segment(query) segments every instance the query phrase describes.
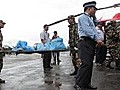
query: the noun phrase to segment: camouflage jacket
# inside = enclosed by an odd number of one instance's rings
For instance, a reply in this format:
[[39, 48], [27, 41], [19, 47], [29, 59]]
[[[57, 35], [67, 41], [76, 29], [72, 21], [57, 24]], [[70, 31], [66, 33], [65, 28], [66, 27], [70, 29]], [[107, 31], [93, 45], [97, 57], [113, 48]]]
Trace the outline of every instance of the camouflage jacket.
[[118, 58], [120, 59], [120, 26], [118, 26], [119, 28], [117, 28], [118, 38], [119, 36], [118, 47]]
[[0, 47], [2, 47], [3, 37], [1, 30], [0, 31]]
[[78, 39], [79, 39], [78, 30], [78, 25], [77, 27], [78, 24], [76, 22], [75, 24], [71, 24], [67, 27], [69, 27], [69, 42], [68, 42], [70, 47], [77, 47]]
[[[2, 48], [3, 36], [1, 32], [1, 29], [0, 31], [0, 47]], [[6, 54], [4, 53], [0, 53], [0, 59], [4, 57], [3, 56]]]
[[112, 48], [117, 49], [118, 47], [119, 39], [119, 35], [117, 30], [116, 27], [110, 26], [109, 26], [106, 33], [106, 42], [107, 48]]

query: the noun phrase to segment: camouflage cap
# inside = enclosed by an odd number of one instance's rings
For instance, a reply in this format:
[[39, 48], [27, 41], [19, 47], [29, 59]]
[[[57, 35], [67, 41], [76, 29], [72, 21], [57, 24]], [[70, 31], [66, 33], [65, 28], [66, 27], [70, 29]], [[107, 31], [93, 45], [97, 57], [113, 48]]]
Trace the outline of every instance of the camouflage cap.
[[0, 20], [0, 23], [6, 24], [7, 23], [3, 22], [3, 20]]
[[69, 14], [68, 19], [75, 19], [74, 15], [70, 15]]
[[112, 23], [116, 23], [116, 20], [111, 20], [110, 22]]

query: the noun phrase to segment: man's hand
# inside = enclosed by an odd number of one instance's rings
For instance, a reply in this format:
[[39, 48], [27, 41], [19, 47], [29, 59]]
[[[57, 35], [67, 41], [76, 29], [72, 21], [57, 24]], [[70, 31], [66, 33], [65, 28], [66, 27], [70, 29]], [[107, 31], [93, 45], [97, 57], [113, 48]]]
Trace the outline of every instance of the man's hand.
[[44, 44], [47, 42], [43, 41], [41, 42]]
[[104, 42], [100, 40], [95, 41], [97, 42], [97, 45], [104, 45]]

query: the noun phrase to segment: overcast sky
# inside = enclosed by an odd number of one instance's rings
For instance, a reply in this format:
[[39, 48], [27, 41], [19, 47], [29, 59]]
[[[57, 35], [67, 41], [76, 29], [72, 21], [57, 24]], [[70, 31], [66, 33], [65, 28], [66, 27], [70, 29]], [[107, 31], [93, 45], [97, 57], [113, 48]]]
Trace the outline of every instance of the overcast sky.
[[[19, 40], [23, 40], [28, 42], [28, 45], [32, 45], [35, 43], [41, 42], [40, 41], [39, 33], [42, 32], [44, 23], [45, 24], [49, 24], [59, 20], [62, 19], [66, 18], [69, 15], [75, 15], [83, 12], [83, 3], [87, 2], [85, 1], [91, 1], [89, 0], [0, 0], [1, 5], [0, 6], [0, 19], [1, 19], [6, 22], [4, 29], [2, 29], [3, 34], [4, 38], [4, 44], [10, 44], [14, 46], [16, 45], [16, 44]], [[52, 26], [51, 25], [49, 29], [50, 35], [51, 38], [54, 30], [58, 31], [58, 35], [63, 38], [65, 44], [67, 45], [69, 32], [68, 29], [68, 25], [67, 21], [65, 21], [58, 24]], [[98, 19], [102, 17], [104, 18], [102, 19], [108, 19], [113, 17], [116, 13], [120, 13], [120, 7], [116, 8], [114, 8], [103, 10], [97, 11], [96, 15]], [[120, 3], [120, 0], [95, 0], [97, 3], [97, 8], [99, 8], [114, 5], [112, 4]], [[76, 23], [78, 18], [79, 17], [76, 17]]]

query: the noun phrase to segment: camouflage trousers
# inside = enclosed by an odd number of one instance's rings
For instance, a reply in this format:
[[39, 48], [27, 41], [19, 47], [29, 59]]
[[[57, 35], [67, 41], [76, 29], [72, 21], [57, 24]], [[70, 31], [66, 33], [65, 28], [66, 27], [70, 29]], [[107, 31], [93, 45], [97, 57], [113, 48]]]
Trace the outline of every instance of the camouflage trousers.
[[120, 67], [120, 50], [118, 48], [114, 49], [116, 48], [112, 48], [108, 49], [109, 51], [110, 57], [108, 62], [109, 64], [114, 61], [116, 65], [116, 67]]
[[77, 51], [73, 48], [71, 48], [71, 52], [72, 60], [73, 65], [76, 66], [76, 59], [78, 58]]
[[3, 67], [3, 58], [0, 58], [0, 73]]
[[1, 72], [1, 71], [3, 67], [3, 58], [4, 54], [2, 52], [0, 55], [0, 74]]

